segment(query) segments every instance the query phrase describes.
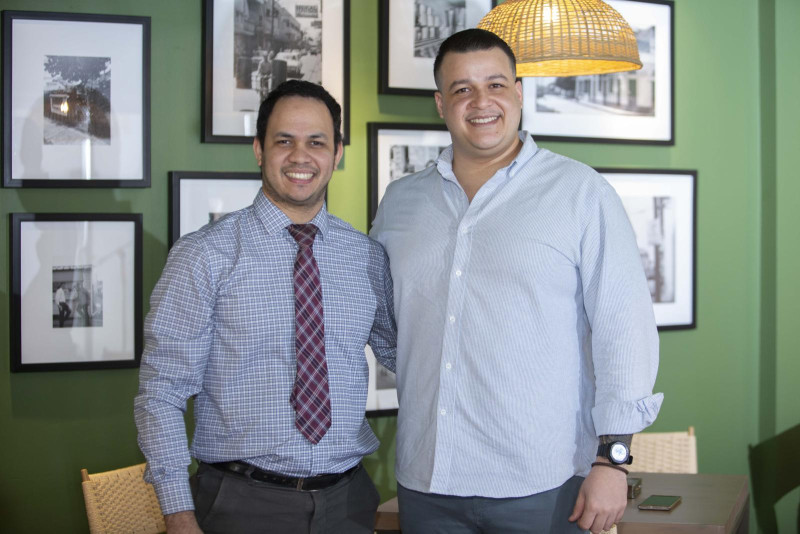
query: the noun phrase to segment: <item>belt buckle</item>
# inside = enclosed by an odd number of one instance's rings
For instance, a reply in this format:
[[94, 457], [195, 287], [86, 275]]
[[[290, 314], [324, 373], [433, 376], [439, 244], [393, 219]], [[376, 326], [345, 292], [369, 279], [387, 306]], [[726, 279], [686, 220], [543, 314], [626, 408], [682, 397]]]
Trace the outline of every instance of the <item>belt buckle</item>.
[[298, 478], [297, 481], [296, 490], [301, 491], [302, 491], [303, 488], [304, 478]]

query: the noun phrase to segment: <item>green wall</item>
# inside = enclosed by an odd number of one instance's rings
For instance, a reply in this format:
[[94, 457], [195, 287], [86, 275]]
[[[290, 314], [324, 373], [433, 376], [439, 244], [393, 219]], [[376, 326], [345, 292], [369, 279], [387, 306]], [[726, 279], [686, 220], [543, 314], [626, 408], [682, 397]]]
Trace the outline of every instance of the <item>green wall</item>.
[[[800, 12], [796, 0], [676, 0], [676, 145], [672, 147], [542, 143], [547, 147], [595, 166], [698, 169], [697, 324], [696, 330], [661, 333], [662, 359], [656, 388], [667, 396], [654, 430], [673, 430], [696, 426], [701, 471], [747, 474], [747, 445], [800, 421], [794, 385], [800, 375], [797, 353], [800, 331], [795, 325], [800, 299], [800, 249], [796, 236], [800, 127], [797, 99]], [[5, 468], [0, 480], [0, 530], [10, 532], [81, 532], [87, 529], [78, 470], [102, 471], [143, 461], [135, 442], [131, 403], [137, 387], [136, 370], [9, 374], [9, 279], [2, 275], [0, 285], [0, 453]], [[251, 147], [200, 143], [202, 1], [196, 0], [117, 2], [98, 0], [2, 0], [2, 8], [146, 15], [152, 17], [152, 188], [141, 190], [0, 190], [0, 266], [8, 266], [8, 212], [93, 211], [141, 212], [144, 218], [144, 293], [148, 296], [166, 260], [168, 170], [254, 171]], [[433, 99], [377, 95], [377, 1], [352, 0], [351, 71], [351, 144], [345, 150], [345, 170], [336, 172], [329, 191], [329, 209], [361, 229], [366, 229], [366, 121], [437, 122]], [[371, 421], [383, 445], [366, 463], [386, 499], [394, 494], [394, 417]]]
[[[800, 313], [800, 240], [797, 229], [800, 222], [800, 152], [797, 147], [800, 140], [800, 108], [797, 104], [797, 96], [800, 89], [800, 63], [797, 56], [800, 51], [800, 3], [796, 0], [776, 0], [776, 146], [775, 214], [776, 238], [776, 287], [775, 406], [776, 431], [780, 432], [800, 423], [800, 401], [797, 394], [797, 386], [800, 375], [800, 329], [797, 324]], [[800, 500], [800, 489], [796, 489], [784, 498], [777, 507], [781, 532], [791, 532], [797, 516], [797, 504]]]

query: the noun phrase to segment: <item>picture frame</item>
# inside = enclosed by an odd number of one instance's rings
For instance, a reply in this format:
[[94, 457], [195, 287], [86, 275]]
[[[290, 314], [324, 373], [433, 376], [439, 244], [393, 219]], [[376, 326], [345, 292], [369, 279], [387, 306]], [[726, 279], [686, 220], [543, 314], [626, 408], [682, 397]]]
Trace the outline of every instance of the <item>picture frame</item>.
[[522, 128], [530, 132], [537, 140], [655, 145], [675, 145], [674, 66], [674, 9], [671, 0], [609, 0], [606, 2], [623, 16], [635, 32], [643, 65], [642, 70], [610, 74], [559, 78], [531, 77], [523, 78], [523, 99]]
[[393, 416], [397, 415], [399, 404], [397, 394], [396, 379], [395, 374], [379, 363], [378, 363], [370, 346], [368, 344], [365, 348], [365, 353], [369, 368], [369, 381], [365, 415], [368, 417]]
[[169, 247], [171, 248], [178, 239], [186, 234], [197, 230], [206, 224], [215, 221], [227, 213], [241, 209], [251, 205], [256, 194], [261, 189], [262, 181], [260, 172], [216, 172], [170, 171]]
[[[475, 26], [497, 4], [497, 0], [427, 0], [423, 2], [410, 2], [406, 0], [379, 0], [379, 93], [402, 95], [433, 96], [436, 89], [433, 74], [433, 63], [440, 44], [448, 36], [458, 31]], [[463, 6], [453, 7], [457, 2]]]
[[620, 197], [635, 233], [652, 298], [656, 322], [659, 330], [692, 329], [696, 327], [696, 254], [697, 216], [697, 170], [624, 169], [598, 168], [598, 172], [612, 185]]
[[11, 372], [132, 368], [139, 366], [142, 350], [142, 214], [62, 213], [11, 213]]
[[370, 229], [377, 212], [378, 206], [389, 183], [405, 175], [422, 170], [438, 157], [442, 150], [451, 144], [451, 138], [445, 124], [398, 123], [382, 122], [367, 122], [368, 150], [368, 225]]
[[204, 48], [203, 121], [202, 143], [251, 143], [255, 135], [259, 105], [270, 89], [287, 78], [306, 79], [323, 85], [342, 107], [342, 129], [344, 145], [349, 143], [350, 43], [350, 0], [304, 0], [302, 5], [293, 0], [265, 0], [258, 11], [249, 9], [249, 3], [232, 0], [204, 0]]
[[3, 186], [13, 188], [59, 188], [150, 187], [150, 17], [3, 10]]

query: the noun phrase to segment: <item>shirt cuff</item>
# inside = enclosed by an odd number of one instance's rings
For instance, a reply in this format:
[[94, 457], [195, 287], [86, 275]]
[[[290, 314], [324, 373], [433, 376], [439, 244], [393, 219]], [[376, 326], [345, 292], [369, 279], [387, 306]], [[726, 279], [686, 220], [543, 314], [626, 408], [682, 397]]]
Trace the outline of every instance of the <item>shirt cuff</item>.
[[161, 508], [163, 516], [184, 511], [189, 511], [195, 509], [188, 478], [184, 477], [179, 479], [154, 483], [153, 486]]
[[592, 410], [593, 421], [597, 435], [622, 434], [635, 434], [649, 426], [655, 421], [664, 398], [663, 393], [657, 393], [638, 400], [628, 401], [607, 402], [595, 406]]

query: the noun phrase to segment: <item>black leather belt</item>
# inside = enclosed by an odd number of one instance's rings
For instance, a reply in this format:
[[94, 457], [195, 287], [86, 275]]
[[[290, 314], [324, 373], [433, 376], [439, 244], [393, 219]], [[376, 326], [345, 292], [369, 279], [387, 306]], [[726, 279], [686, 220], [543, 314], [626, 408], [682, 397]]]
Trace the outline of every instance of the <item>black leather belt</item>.
[[221, 470], [236, 473], [250, 478], [257, 481], [293, 488], [299, 490], [311, 491], [324, 489], [332, 486], [344, 478], [354, 473], [361, 467], [360, 463], [343, 473], [323, 474], [306, 478], [291, 477], [263, 470], [241, 461], [232, 461], [234, 462], [210, 463], [207, 464]]

